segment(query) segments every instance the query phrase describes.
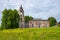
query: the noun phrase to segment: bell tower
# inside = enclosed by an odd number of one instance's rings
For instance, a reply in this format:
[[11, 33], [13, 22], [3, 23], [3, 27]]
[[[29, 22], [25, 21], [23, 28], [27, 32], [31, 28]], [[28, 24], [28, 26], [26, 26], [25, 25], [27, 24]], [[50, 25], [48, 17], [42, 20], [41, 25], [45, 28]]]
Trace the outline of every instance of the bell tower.
[[24, 24], [25, 26], [24, 21], [24, 11], [22, 5], [21, 6], [19, 9], [20, 20], [19, 24], [19, 28], [24, 28]]

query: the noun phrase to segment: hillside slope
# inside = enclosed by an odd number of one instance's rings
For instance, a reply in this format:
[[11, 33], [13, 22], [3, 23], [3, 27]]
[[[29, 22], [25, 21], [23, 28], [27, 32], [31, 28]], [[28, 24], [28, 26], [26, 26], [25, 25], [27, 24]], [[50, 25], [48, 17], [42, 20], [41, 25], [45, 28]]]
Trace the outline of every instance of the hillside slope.
[[30, 28], [18, 29], [13, 29], [0, 31], [0, 40], [60, 40], [60, 27], [53, 27], [49, 28]]

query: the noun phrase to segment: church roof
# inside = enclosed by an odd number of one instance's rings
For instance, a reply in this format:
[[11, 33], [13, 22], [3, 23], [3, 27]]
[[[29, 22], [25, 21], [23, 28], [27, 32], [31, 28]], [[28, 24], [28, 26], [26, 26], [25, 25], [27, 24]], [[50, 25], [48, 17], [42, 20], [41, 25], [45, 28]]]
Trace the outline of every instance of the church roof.
[[48, 21], [48, 20], [37, 18], [36, 18], [31, 21]]

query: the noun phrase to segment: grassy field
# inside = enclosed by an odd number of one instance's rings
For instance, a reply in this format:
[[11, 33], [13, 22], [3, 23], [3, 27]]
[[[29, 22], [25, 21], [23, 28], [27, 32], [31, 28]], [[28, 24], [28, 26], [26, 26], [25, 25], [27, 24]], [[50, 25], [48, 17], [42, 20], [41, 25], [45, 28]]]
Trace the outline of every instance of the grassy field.
[[60, 40], [60, 27], [53, 27], [49, 28], [28, 28], [18, 29], [20, 28], [16, 29], [12, 29], [0, 31], [0, 40]]

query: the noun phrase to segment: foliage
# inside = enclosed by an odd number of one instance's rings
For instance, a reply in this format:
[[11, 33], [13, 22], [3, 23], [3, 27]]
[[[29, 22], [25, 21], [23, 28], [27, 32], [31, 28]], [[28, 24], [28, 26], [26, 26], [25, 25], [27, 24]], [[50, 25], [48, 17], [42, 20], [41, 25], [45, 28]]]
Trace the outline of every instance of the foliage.
[[25, 19], [25, 23], [26, 23], [33, 19], [34, 18], [30, 16], [26, 16], [24, 17]]
[[49, 17], [48, 19], [50, 22], [50, 26], [53, 26], [57, 24], [57, 22], [55, 18], [53, 17]]
[[5, 9], [4, 11], [3, 9], [2, 16], [2, 25], [1, 23], [2, 28], [7, 29], [14, 28], [18, 28], [19, 26], [18, 27], [19, 23], [18, 25], [19, 21], [19, 15], [17, 11], [18, 10], [14, 10], [10, 9], [9, 10]]
[[24, 29], [26, 28], [20, 29], [13, 29], [0, 31], [0, 40], [60, 40], [60, 27], [54, 27], [56, 28], [52, 27], [50, 28], [30, 28], [26, 29], [28, 28]]

